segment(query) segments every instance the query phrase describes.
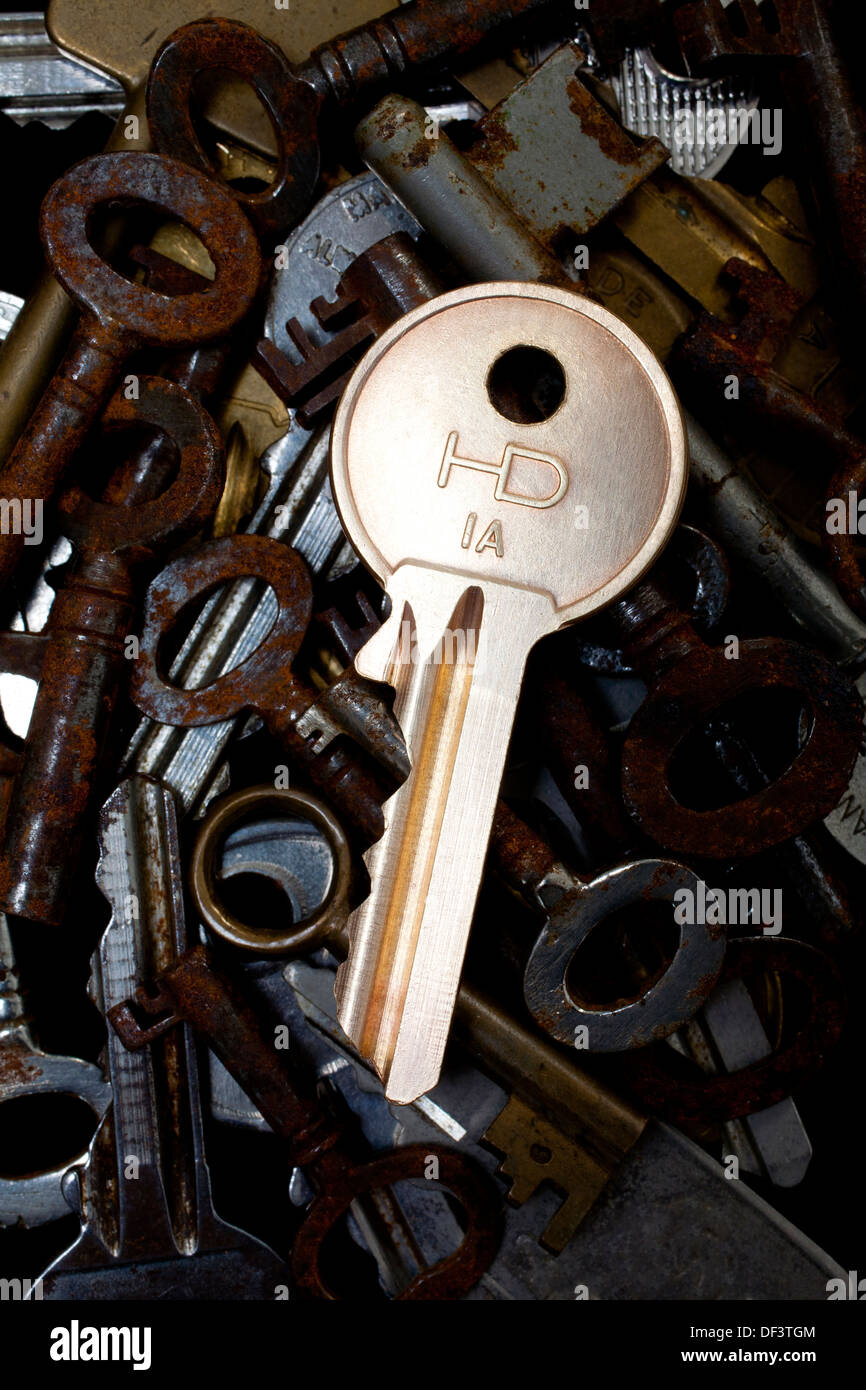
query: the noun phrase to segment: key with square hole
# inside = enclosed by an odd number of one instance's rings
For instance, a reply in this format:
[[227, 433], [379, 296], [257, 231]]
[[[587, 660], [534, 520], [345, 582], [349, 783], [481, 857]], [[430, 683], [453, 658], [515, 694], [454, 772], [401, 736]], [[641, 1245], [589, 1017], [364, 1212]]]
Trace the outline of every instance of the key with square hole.
[[356, 659], [358, 672], [396, 687], [394, 712], [403, 727], [413, 771], [385, 808], [386, 833], [367, 854], [372, 894], [350, 919], [351, 952], [338, 980], [342, 1026], [383, 1078], [389, 1098], [405, 1104], [434, 1086], [439, 1073], [526, 657], [538, 639], [595, 611], [628, 589], [653, 561], [671, 534], [683, 497], [688, 457], [678, 404], [663, 370], [646, 346], [611, 313], [566, 290], [508, 281], [455, 290], [408, 314], [372, 347], [349, 382], [334, 423], [331, 486], [346, 532], [393, 600], [391, 616]]

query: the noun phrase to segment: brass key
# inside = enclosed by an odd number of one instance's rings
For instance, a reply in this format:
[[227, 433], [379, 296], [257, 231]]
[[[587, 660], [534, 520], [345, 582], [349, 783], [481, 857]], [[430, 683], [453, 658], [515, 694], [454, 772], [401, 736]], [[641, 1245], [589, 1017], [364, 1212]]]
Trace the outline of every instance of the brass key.
[[687, 479], [687, 451], [678, 404], [664, 370], [635, 334], [606, 310], [568, 291], [533, 284], [499, 283], [459, 289], [418, 308], [385, 333], [362, 360], [343, 395], [332, 434], [333, 493], [347, 534], [392, 599], [391, 616], [355, 660], [362, 676], [391, 683], [412, 766], [409, 778], [385, 805], [386, 832], [367, 854], [372, 893], [350, 919], [351, 950], [336, 982], [342, 1027], [383, 1078], [389, 1099], [406, 1104], [431, 1088], [438, 1078], [526, 658], [539, 638], [596, 611], [629, 588], [657, 557], [675, 525]]

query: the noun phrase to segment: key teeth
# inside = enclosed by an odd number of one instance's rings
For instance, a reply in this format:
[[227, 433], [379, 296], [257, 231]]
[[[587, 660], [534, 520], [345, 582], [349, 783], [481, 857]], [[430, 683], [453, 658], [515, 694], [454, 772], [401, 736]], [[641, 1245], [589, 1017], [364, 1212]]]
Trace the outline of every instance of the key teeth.
[[[390, 1064], [384, 1066], [377, 1062], [374, 1048], [368, 1053], [361, 1045], [362, 1022], [350, 1017], [349, 993], [352, 964], [352, 956], [359, 925], [357, 920], [353, 921], [362, 904], [350, 916], [346, 931], [348, 946], [346, 959], [340, 963], [337, 969], [334, 986], [338, 1022], [349, 1041], [383, 1085], [387, 1099], [400, 1104], [410, 1104], [433, 1086], [412, 1090], [412, 1095], [397, 1095], [392, 1092], [390, 1081], [394, 1058]], [[383, 820], [383, 835], [389, 823], [387, 811], [389, 804], [403, 788], [396, 789], [382, 804]], [[362, 853], [362, 858], [369, 872], [370, 868], [375, 844]], [[409, 778], [413, 775], [410, 769]]]
[[[338, 965], [335, 981], [335, 998], [340, 1012], [339, 1023], [354, 1045], [358, 1046], [358, 1040], [352, 1036], [343, 1017], [348, 978], [351, 968], [351, 955], [357, 933], [357, 921], [352, 922], [363, 903], [350, 915], [347, 925], [348, 952], [345, 960]], [[389, 805], [408, 783], [413, 774], [411, 768], [406, 781], [389, 795], [382, 804], [383, 836], [389, 825], [388, 809]], [[366, 868], [370, 871], [373, 853], [379, 840], [362, 852], [361, 856]]]

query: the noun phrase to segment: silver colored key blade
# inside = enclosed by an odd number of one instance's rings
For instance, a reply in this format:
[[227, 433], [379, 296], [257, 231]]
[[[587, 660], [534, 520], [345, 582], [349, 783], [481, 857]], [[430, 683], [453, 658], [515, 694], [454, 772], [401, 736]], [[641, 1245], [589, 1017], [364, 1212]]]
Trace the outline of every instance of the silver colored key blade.
[[[737, 1157], [743, 1170], [764, 1177], [777, 1187], [793, 1187], [803, 1180], [812, 1158], [812, 1147], [795, 1103], [790, 1097], [725, 1126], [725, 1134], [731, 1152]], [[701, 1013], [687, 1031], [694, 1056], [708, 1072], [737, 1071], [771, 1055], [773, 1050], [747, 989], [740, 979], [722, 982], [714, 992]]]
[[0, 16], [0, 109], [21, 124], [35, 119], [54, 129], [63, 128], [85, 112], [97, 111], [115, 118], [123, 109], [127, 98], [120, 83], [64, 55], [49, 38], [42, 13], [13, 13]]
[[[45, 1298], [270, 1298], [284, 1265], [273, 1251], [241, 1230], [222, 1221], [214, 1214], [203, 1140], [196, 1054], [190, 1028], [182, 1024], [156, 1043], [128, 1052], [112, 1029], [108, 1030], [107, 1051], [113, 1094], [112, 1109], [95, 1137], [81, 1181], [83, 1226], [80, 1238], [42, 1275]], [[186, 947], [176, 811], [170, 791], [145, 778], [124, 781], [104, 806], [100, 827], [101, 855], [96, 880], [112, 907], [112, 917], [93, 962], [94, 998], [102, 1013], [132, 996], [137, 985], [171, 963]]]

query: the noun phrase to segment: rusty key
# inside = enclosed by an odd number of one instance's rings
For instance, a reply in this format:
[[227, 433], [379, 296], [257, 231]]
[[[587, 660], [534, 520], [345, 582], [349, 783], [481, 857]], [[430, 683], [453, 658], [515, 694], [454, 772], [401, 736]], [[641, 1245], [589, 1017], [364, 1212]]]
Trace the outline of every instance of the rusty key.
[[404, 84], [414, 70], [467, 57], [491, 35], [527, 16], [562, 5], [562, 0], [491, 0], [467, 6], [466, 0], [413, 0], [314, 49], [306, 63], [294, 67], [276, 45], [248, 26], [233, 20], [202, 18], [182, 27], [168, 38], [154, 58], [147, 89], [148, 124], [156, 147], [207, 173], [215, 173], [215, 164], [203, 147], [193, 121], [191, 106], [194, 84], [204, 71], [228, 71], [244, 79], [256, 90], [270, 118], [278, 143], [278, 168], [272, 184], [262, 192], [234, 192], [262, 234], [272, 234], [297, 222], [309, 206], [319, 175], [319, 119], [322, 112], [376, 98], [395, 84]]
[[775, 974], [783, 981], [794, 981], [807, 1001], [802, 1009], [794, 1008], [795, 1028], [786, 1017], [785, 1037], [769, 1054], [729, 1072], [698, 1078], [684, 1057], [664, 1045], [651, 1047], [623, 1058], [624, 1073], [647, 1106], [682, 1125], [698, 1119], [706, 1123], [722, 1123], [757, 1113], [781, 1102], [822, 1068], [829, 1053], [840, 1039], [848, 1011], [847, 994], [841, 972], [826, 954], [797, 939], [740, 937], [731, 941], [722, 976], [722, 985], [735, 981], [760, 982], [763, 976]]
[[[222, 337], [244, 316], [258, 289], [261, 263], [254, 232], [228, 190], [179, 162], [153, 154], [132, 152], [101, 155], [80, 162], [52, 186], [41, 207], [41, 233], [47, 257], [59, 280], [83, 311], [69, 348], [0, 476], [0, 496], [24, 506], [25, 501], [45, 503], [111, 395], [125, 357], [142, 345], [171, 347]], [[128, 281], [99, 256], [89, 239], [91, 221], [101, 207], [140, 202], [186, 224], [201, 238], [216, 265], [216, 276], [208, 288], [171, 299]], [[8, 581], [24, 542], [24, 535], [12, 533], [0, 535], [0, 587]]]
[[[793, 837], [835, 807], [850, 777], [861, 740], [862, 706], [856, 691], [846, 676], [816, 651], [775, 637], [740, 642], [738, 659], [727, 659], [722, 651], [703, 642], [672, 596], [662, 572], [655, 571], [633, 589], [609, 614], [638, 671], [651, 682], [649, 695], [632, 719], [623, 753], [623, 792], [628, 808], [641, 829], [666, 848], [716, 858], [748, 856]], [[686, 736], [704, 721], [723, 715], [725, 705], [743, 694], [767, 688], [793, 692], [801, 699], [812, 721], [809, 735], [786, 769], [744, 798], [712, 810], [698, 810], [682, 803], [671, 786], [669, 766]]]
[[[293, 1242], [292, 1267], [298, 1287], [309, 1296], [332, 1300], [340, 1296], [331, 1286], [321, 1258], [327, 1236], [356, 1200], [395, 1184], [423, 1177], [431, 1158], [437, 1159], [437, 1182], [458, 1199], [468, 1219], [465, 1234], [457, 1250], [421, 1272], [396, 1296], [402, 1299], [456, 1299], [475, 1284], [491, 1262], [498, 1242], [498, 1194], [488, 1178], [459, 1152], [436, 1145], [406, 1145], [359, 1162], [338, 1119], [303, 1084], [264, 1031], [261, 1022], [233, 979], [220, 970], [207, 947], [200, 945], [185, 952], [149, 986], [138, 987], [134, 998], [110, 1008], [107, 1018], [126, 1048], [137, 1050], [161, 1037], [167, 1030], [184, 1021], [192, 1024], [259, 1108], [270, 1126], [288, 1145], [292, 1164], [302, 1166], [317, 1190]], [[154, 1022], [141, 1024], [135, 1016], [139, 1010]]]
[[[602, 764], [591, 774], [595, 792], [591, 798], [573, 788], [574, 763], [587, 760], [578, 750], [592, 738], [585, 719], [579, 718], [579, 704], [565, 681], [548, 672], [541, 694], [542, 728], [550, 769], [561, 793], [582, 824], [597, 827], [621, 848], [634, 837], [634, 823], [627, 816], [618, 790], [599, 797], [600, 778], [606, 774]], [[818, 847], [803, 834], [796, 834], [772, 850], [775, 862], [796, 891], [818, 934], [828, 942], [842, 939], [856, 930], [856, 914], [851, 896], [839, 876], [824, 863]], [[668, 551], [691, 572], [695, 587], [691, 608], [692, 626], [702, 633], [715, 627], [723, 613], [730, 594], [730, 571], [725, 553], [710, 536], [692, 527], [679, 525]], [[760, 751], [753, 742], [746, 743], [730, 719], [725, 719], [721, 701], [711, 726], [714, 760], [740, 793], [759, 793], [770, 780], [763, 766]], [[639, 658], [629, 655], [624, 647], [601, 646], [579, 641], [580, 661], [603, 674], [634, 675]], [[616, 807], [616, 825], [611, 827], [611, 811]], [[695, 840], [694, 854], [704, 853]], [[613, 853], [615, 846], [609, 842], [606, 852]], [[625, 817], [627, 830], [621, 829]]]
[[[65, 530], [77, 548], [76, 560], [51, 609], [42, 639], [45, 645], [36, 701], [5, 824], [0, 852], [0, 904], [7, 911], [38, 921], [59, 923], [65, 914], [93, 786], [125, 668], [125, 640], [135, 621], [135, 569], [154, 547], [198, 529], [208, 518], [217, 504], [222, 481], [223, 455], [221, 437], [209, 416], [182, 388], [163, 379], [141, 377], [138, 401], [115, 395], [102, 420], [110, 432], [148, 424], [167, 436], [180, 457], [175, 481], [155, 499], [128, 507], [93, 501], [77, 487], [68, 488], [59, 501]], [[8, 634], [13, 648], [16, 634]]]
[[[308, 569], [298, 553], [274, 539], [240, 534], [204, 545], [195, 554], [172, 562], [150, 585], [144, 608], [140, 657], [131, 676], [131, 695], [138, 707], [150, 717], [172, 726], [193, 727], [218, 723], [246, 710], [260, 713], [270, 729], [346, 819], [369, 843], [382, 832], [381, 803], [387, 793], [354, 755], [334, 744], [316, 753], [315, 741], [298, 732], [297, 723], [317, 697], [290, 669], [310, 620], [312, 592]], [[168, 684], [157, 661], [161, 639], [187, 604], [212, 592], [223, 582], [253, 577], [272, 587], [279, 608], [274, 622], [258, 646], [236, 667], [229, 660], [222, 674], [201, 689], [183, 689]]]

